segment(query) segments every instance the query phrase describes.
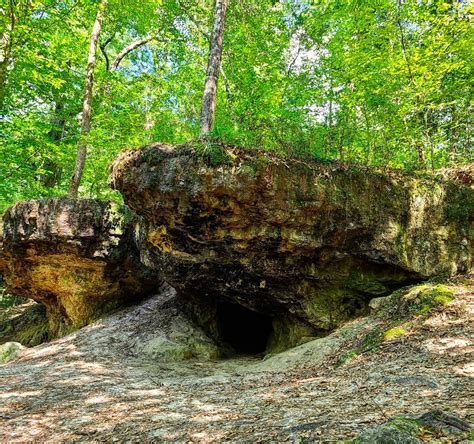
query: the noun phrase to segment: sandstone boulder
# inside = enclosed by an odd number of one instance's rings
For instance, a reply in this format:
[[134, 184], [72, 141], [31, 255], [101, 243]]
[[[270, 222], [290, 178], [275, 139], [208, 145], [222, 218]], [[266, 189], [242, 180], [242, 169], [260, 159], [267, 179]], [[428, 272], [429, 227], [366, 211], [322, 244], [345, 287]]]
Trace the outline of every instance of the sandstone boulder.
[[133, 241], [133, 226], [137, 218], [125, 207], [113, 203], [93, 200], [49, 199], [45, 200], [19, 202], [6, 211], [4, 218], [2, 269], [7, 288], [11, 293], [31, 298], [45, 305], [51, 329], [56, 334], [85, 325], [103, 314], [125, 303], [136, 300], [158, 288], [161, 283], [156, 274], [141, 263]]
[[[135, 232], [142, 263], [160, 273], [178, 292], [198, 321], [216, 336], [222, 335], [227, 323], [235, 321], [238, 305], [265, 317], [242, 316], [242, 332], [253, 323], [272, 323], [267, 349], [277, 350], [298, 343], [302, 337], [311, 337], [326, 333], [347, 319], [364, 312], [371, 299], [389, 294], [393, 289], [437, 275], [468, 272], [472, 265], [473, 190], [464, 175], [462, 185], [442, 176], [424, 177], [393, 172], [387, 173], [294, 159], [284, 159], [268, 154], [217, 148], [218, 155], [203, 156], [186, 146], [151, 145], [142, 149], [123, 153], [112, 165], [111, 186], [123, 194], [126, 204], [143, 217]], [[234, 309], [234, 316], [227, 314]]]

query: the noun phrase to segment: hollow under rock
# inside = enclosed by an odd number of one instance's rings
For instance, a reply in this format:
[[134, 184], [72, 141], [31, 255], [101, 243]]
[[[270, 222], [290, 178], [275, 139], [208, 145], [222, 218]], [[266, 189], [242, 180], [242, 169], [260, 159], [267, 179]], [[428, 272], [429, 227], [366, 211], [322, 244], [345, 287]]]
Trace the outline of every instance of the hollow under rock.
[[235, 353], [242, 354], [257, 355], [265, 352], [270, 338], [273, 333], [273, 327], [271, 317], [240, 305], [228, 302], [224, 302], [218, 305], [216, 316], [217, 325], [222, 341], [230, 346]]

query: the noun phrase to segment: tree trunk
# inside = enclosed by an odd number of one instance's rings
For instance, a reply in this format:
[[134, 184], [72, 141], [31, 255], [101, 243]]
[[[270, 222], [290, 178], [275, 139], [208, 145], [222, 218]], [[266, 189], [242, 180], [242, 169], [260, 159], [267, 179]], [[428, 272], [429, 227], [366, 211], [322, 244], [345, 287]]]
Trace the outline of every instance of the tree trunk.
[[224, 31], [224, 27], [227, 5], [227, 0], [216, 0], [214, 18], [214, 23], [210, 45], [210, 49], [201, 111], [200, 122], [200, 136], [203, 137], [207, 135], [212, 131], [214, 124], [215, 112], [216, 104], [217, 86], [220, 69], [222, 54]]
[[11, 58], [12, 42], [12, 36], [16, 21], [13, 0], [9, 0], [7, 8], [5, 12], [6, 23], [0, 39], [0, 114], [3, 110], [6, 93], [6, 86], [8, 70], [8, 66]]
[[100, 0], [96, 17], [91, 34], [88, 58], [82, 118], [81, 127], [81, 134], [77, 146], [77, 152], [75, 169], [71, 178], [69, 193], [70, 197], [77, 197], [78, 191], [84, 168], [87, 151], [87, 144], [86, 139], [90, 131], [93, 92], [94, 72], [98, 42], [107, 1], [108, 0]]

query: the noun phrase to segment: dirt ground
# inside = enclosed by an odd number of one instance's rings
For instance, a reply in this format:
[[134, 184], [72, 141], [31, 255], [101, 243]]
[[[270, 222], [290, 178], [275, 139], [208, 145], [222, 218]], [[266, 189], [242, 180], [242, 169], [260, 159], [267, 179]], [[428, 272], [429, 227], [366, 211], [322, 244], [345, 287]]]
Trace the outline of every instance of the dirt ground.
[[[0, 367], [0, 442], [49, 441], [161, 441], [198, 442], [231, 441], [245, 442], [290, 441], [334, 442], [354, 437], [367, 428], [384, 422], [391, 416], [401, 414], [419, 414], [434, 409], [441, 409], [472, 421], [474, 412], [474, 363], [473, 330], [474, 300], [472, 291], [465, 287], [457, 290], [455, 301], [442, 309], [438, 309], [405, 335], [385, 342], [341, 366], [334, 366], [338, 358], [351, 346], [343, 341], [332, 341], [333, 347], [325, 347], [332, 339], [312, 341], [293, 353], [266, 359], [245, 357], [216, 361], [189, 361], [165, 363], [144, 359], [132, 345], [141, 329], [160, 330], [162, 321], [156, 308], [161, 296], [157, 296], [132, 309], [112, 316], [64, 338], [29, 349], [17, 360]], [[318, 354], [324, 348], [327, 352]]]

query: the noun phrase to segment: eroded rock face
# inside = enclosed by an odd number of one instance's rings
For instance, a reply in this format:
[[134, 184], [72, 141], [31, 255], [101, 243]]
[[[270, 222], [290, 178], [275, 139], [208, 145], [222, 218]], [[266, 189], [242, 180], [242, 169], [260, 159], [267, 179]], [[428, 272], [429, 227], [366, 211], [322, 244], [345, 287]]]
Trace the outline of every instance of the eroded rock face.
[[272, 317], [274, 330], [269, 345], [270, 349], [285, 348], [303, 339], [332, 329], [343, 321], [364, 311], [371, 298], [385, 295], [395, 288], [435, 275], [469, 271], [472, 261], [472, 188], [438, 177], [423, 179], [397, 173], [388, 175], [297, 160], [279, 159], [270, 155], [228, 151], [223, 162], [216, 166], [190, 148], [156, 145], [124, 153], [112, 165], [111, 185], [123, 194], [126, 203], [144, 218], [135, 231], [142, 262], [158, 271], [188, 303], [202, 324], [218, 336], [220, 327], [215, 321], [221, 303], [229, 300]]
[[109, 202], [89, 200], [49, 199], [45, 200], [19, 202], [6, 211], [4, 222], [2, 271], [8, 289], [11, 293], [31, 298], [45, 304], [52, 331], [59, 334], [71, 327], [76, 328], [84, 325], [108, 311], [157, 289], [161, 283], [155, 272], [141, 264], [133, 241], [132, 228], [136, 218], [126, 207]]

